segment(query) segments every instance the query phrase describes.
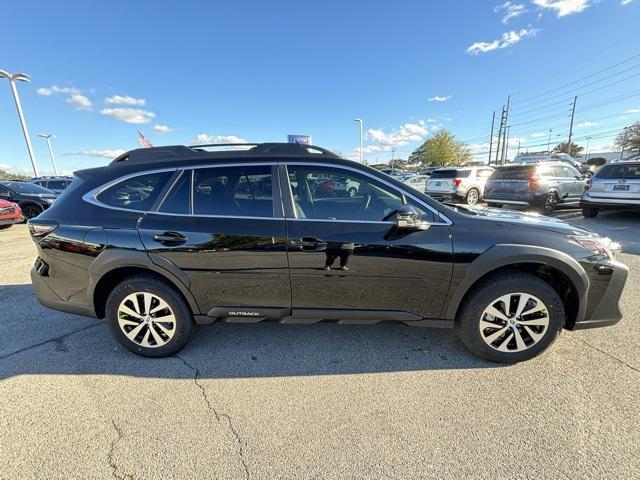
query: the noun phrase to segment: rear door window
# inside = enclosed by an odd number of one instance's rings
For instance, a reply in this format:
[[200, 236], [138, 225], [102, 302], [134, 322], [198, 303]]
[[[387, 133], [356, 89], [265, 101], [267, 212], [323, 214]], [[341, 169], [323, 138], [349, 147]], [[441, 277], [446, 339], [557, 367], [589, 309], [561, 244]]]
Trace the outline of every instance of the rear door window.
[[539, 166], [537, 169], [537, 175], [541, 177], [548, 177], [548, 178], [552, 177], [563, 176], [558, 171], [558, 169], [563, 167], [545, 166]]
[[271, 165], [251, 166], [203, 168], [194, 170], [193, 183], [193, 214], [198, 215], [250, 217], [273, 217], [272, 178]]
[[98, 194], [97, 198], [100, 202], [113, 207], [131, 210], [144, 211], [149, 210], [158, 197], [165, 184], [174, 172], [172, 171], [167, 171], [163, 172], [159, 172], [144, 174], [129, 178], [117, 183]]
[[172, 187], [163, 201], [159, 211], [163, 213], [184, 214], [189, 214], [191, 209], [190, 207], [191, 179], [192, 173], [190, 170], [181, 173], [181, 175]]

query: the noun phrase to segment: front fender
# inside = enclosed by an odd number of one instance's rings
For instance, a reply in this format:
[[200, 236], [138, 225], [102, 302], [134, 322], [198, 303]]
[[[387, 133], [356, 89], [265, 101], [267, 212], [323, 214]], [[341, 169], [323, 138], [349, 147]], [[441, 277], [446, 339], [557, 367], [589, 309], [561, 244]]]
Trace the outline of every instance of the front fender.
[[512, 265], [526, 263], [544, 265], [557, 269], [567, 276], [574, 286], [578, 295], [579, 303], [577, 315], [577, 319], [583, 318], [586, 310], [586, 294], [589, 288], [589, 279], [583, 268], [574, 258], [563, 252], [545, 247], [515, 244], [497, 244], [488, 249], [469, 264], [462, 280], [452, 292], [445, 307], [445, 318], [455, 319], [460, 304], [466, 295], [478, 280], [495, 270]]

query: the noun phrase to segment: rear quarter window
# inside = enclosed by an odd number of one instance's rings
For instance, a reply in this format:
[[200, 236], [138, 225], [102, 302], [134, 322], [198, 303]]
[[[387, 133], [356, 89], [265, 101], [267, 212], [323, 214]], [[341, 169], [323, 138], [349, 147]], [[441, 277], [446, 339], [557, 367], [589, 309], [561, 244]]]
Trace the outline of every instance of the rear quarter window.
[[123, 180], [110, 187], [98, 194], [97, 199], [104, 204], [114, 207], [141, 211], [145, 211], [149, 210], [156, 200], [164, 186], [173, 173], [171, 170], [166, 172], [159, 172], [140, 175]]

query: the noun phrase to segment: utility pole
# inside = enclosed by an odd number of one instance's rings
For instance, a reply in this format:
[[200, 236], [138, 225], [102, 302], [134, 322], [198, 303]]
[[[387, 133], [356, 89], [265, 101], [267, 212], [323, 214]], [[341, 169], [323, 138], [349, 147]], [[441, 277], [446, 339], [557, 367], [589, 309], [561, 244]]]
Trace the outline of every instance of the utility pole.
[[357, 118], [353, 120], [359, 123], [360, 131], [360, 147], [359, 151], [360, 157], [360, 163], [364, 165], [363, 144], [363, 119], [361, 118]]
[[505, 138], [503, 142], [503, 148], [501, 160], [501, 165], [504, 165], [508, 151], [509, 134], [510, 126], [506, 126], [506, 133]]
[[568, 153], [571, 157], [571, 147], [572, 133], [574, 121], [575, 112], [577, 97], [575, 95], [573, 104], [572, 111], [570, 126], [567, 150], [568, 148]]
[[553, 130], [551, 128], [549, 131], [548, 145], [547, 148], [547, 153], [551, 152], [550, 151], [550, 147], [551, 135]]
[[499, 130], [498, 139], [495, 157], [495, 164], [497, 167], [498, 163], [499, 155], [500, 150], [501, 138], [504, 132], [506, 124], [505, 119], [505, 106], [503, 105], [502, 109], [500, 125]]
[[394, 161], [395, 151], [395, 147], [392, 147], [392, 151], [391, 166], [392, 170], [394, 167]]
[[495, 115], [495, 111], [493, 111], [491, 127], [490, 143], [490, 147], [488, 161], [488, 165], [492, 164], [491, 163], [491, 157], [493, 140], [494, 130]]
[[518, 141], [518, 145], [517, 154], [518, 156], [520, 152], [520, 145], [521, 141], [519, 137]]
[[585, 162], [585, 165], [589, 158], [589, 146], [590, 140], [592, 137], [590, 136], [585, 137], [587, 138], [586, 156], [584, 164]]

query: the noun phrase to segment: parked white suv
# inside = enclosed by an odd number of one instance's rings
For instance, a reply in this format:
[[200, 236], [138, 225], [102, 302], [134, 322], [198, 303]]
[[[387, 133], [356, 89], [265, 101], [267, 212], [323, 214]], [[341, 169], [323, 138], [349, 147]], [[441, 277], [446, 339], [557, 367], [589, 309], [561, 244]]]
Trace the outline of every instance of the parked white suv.
[[446, 200], [463, 201], [470, 205], [475, 205], [484, 197], [484, 187], [487, 179], [494, 170], [492, 167], [484, 166], [486, 167], [447, 167], [436, 170], [432, 173], [426, 187], [425, 193], [438, 200]]
[[593, 176], [586, 183], [580, 202], [584, 217], [595, 217], [600, 210], [640, 210], [640, 161], [625, 161], [606, 164]]

